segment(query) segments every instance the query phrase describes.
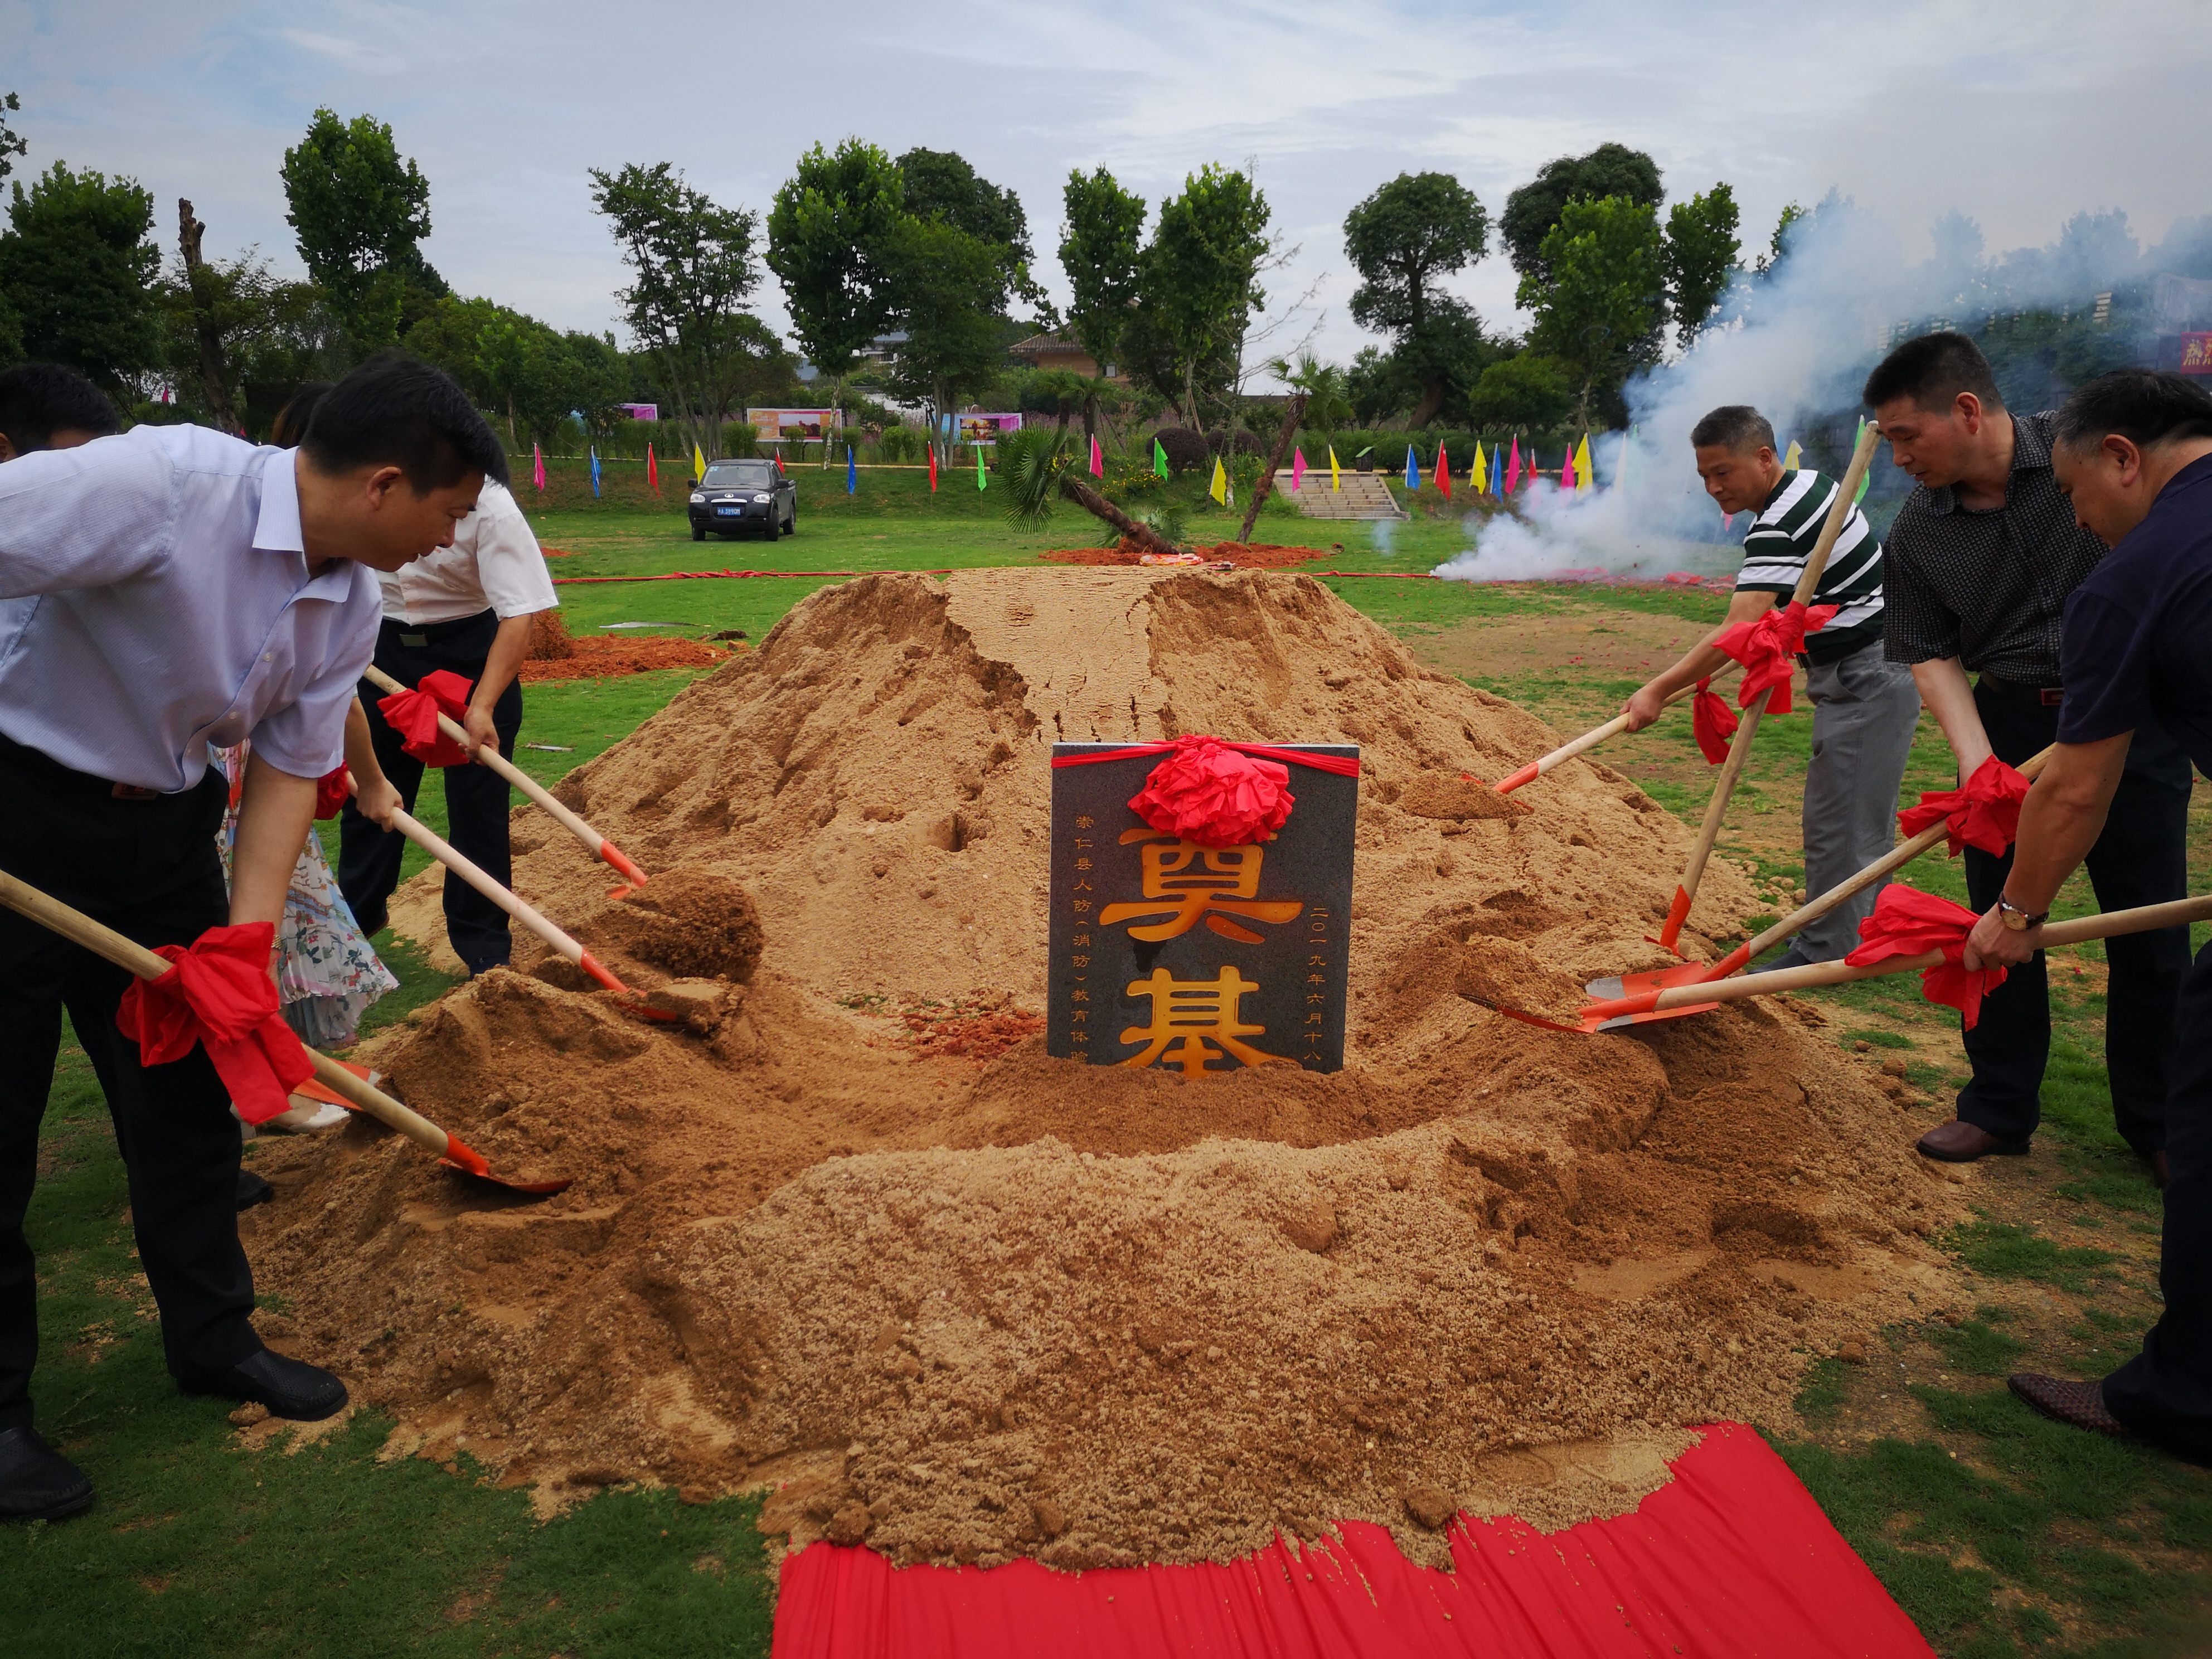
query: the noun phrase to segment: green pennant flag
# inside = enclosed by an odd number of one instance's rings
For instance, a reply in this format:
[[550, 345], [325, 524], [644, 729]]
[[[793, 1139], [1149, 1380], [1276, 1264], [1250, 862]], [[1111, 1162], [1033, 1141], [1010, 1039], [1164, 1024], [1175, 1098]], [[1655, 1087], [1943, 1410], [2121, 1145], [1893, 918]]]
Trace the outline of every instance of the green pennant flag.
[[1158, 477], [1165, 480], [1170, 475], [1169, 463], [1164, 447], [1156, 436], [1153, 447], [1153, 470]]
[[[1853, 499], [1855, 505], [1863, 501], [1871, 482], [1871, 467], [1862, 477], [1857, 490]], [[1863, 438], [1866, 424], [1864, 417], [1861, 416], [1855, 434], [1853, 450], [1855, 454], [1859, 440]]]
[[978, 444], [975, 449], [976, 470], [976, 483], [979, 491], [986, 490], [988, 487], [981, 446]]

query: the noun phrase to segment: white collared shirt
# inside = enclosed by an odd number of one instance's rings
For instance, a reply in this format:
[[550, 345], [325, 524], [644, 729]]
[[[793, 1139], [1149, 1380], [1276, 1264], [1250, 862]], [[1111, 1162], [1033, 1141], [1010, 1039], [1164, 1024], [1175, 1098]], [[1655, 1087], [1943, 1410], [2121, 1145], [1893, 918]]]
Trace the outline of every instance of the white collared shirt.
[[433, 550], [395, 573], [380, 573], [384, 616], [388, 620], [420, 626], [460, 619], [492, 609], [501, 619], [553, 609], [558, 603], [540, 548], [518, 502], [507, 488], [488, 479], [480, 491], [475, 509], [455, 526], [453, 546]]
[[173, 793], [196, 786], [208, 765], [208, 745], [249, 739], [261, 757], [288, 774], [317, 778], [340, 763], [349, 701], [375, 648], [379, 591], [369, 566], [341, 559], [311, 575], [305, 558], [293, 451], [256, 447], [201, 426], [143, 426], [77, 447], [32, 453], [0, 465], [0, 732], [74, 769], [116, 781]]

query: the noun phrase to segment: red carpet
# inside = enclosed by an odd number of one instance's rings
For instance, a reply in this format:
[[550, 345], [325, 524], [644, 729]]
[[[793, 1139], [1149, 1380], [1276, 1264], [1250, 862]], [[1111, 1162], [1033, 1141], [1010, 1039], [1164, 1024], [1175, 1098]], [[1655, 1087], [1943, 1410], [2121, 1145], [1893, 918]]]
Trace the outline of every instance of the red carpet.
[[1515, 1520], [1460, 1520], [1452, 1529], [1453, 1572], [1412, 1565], [1379, 1526], [1347, 1522], [1342, 1543], [1297, 1552], [1279, 1543], [1237, 1563], [1057, 1573], [1025, 1560], [992, 1570], [920, 1567], [897, 1571], [873, 1552], [817, 1543], [787, 1559], [781, 1577], [772, 1659], [1932, 1659], [1932, 1651], [1782, 1462], [1750, 1428], [1717, 1424], [1673, 1466], [1674, 1479], [1630, 1513], [1546, 1536]]

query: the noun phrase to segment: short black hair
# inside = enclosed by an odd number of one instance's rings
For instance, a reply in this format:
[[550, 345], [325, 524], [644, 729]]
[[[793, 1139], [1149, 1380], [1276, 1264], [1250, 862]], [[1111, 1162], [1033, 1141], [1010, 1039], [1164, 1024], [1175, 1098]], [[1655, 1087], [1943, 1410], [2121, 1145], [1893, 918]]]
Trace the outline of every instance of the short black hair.
[[1771, 450], [1778, 448], [1771, 423], [1755, 407], [1749, 405], [1723, 405], [1711, 411], [1692, 428], [1690, 439], [1694, 447], [1720, 446], [1737, 453], [1752, 452], [1763, 446]]
[[1971, 338], [1961, 333], [1946, 331], [1930, 333], [1905, 342], [1890, 352], [1869, 376], [1862, 393], [1867, 406], [1875, 407], [1906, 397], [1924, 411], [1947, 413], [1960, 393], [1972, 393], [1988, 410], [2002, 411], [2005, 404], [1987, 359]]
[[273, 418], [269, 441], [275, 447], [290, 448], [301, 446], [316, 407], [334, 387], [330, 381], [312, 380], [302, 383]]
[[2061, 406], [2053, 426], [2056, 441], [2071, 449], [2094, 447], [2108, 434], [2124, 435], [2140, 448], [2194, 438], [2212, 438], [2212, 392], [2190, 376], [2130, 366], [2100, 374], [2075, 390]]
[[319, 400], [300, 446], [313, 465], [324, 473], [342, 473], [366, 465], [397, 465], [417, 495], [449, 487], [473, 471], [503, 484], [509, 477], [505, 453], [497, 438], [456, 381], [443, 371], [404, 353], [385, 351], [356, 367]]
[[56, 431], [88, 430], [98, 435], [110, 435], [121, 430], [120, 416], [110, 399], [80, 373], [57, 363], [27, 363], [0, 371], [0, 431], [17, 454], [49, 448]]

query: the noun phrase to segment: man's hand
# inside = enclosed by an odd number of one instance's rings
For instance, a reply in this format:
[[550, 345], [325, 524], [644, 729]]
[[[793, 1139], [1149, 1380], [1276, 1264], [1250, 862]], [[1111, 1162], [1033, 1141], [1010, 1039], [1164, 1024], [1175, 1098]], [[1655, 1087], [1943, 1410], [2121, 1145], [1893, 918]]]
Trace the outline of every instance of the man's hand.
[[1655, 680], [1643, 686], [1627, 700], [1622, 708], [1628, 718], [1626, 730], [1633, 732], [1644, 729], [1657, 720], [1666, 706], [1666, 694], [1660, 688], [1658, 681]]
[[399, 791], [381, 774], [366, 784], [355, 775], [354, 803], [361, 814], [386, 831], [393, 830], [392, 814], [404, 807], [404, 799]]
[[489, 745], [494, 753], [500, 753], [498, 736], [489, 708], [472, 702], [465, 711], [463, 723], [468, 735], [471, 752]]
[[2006, 927], [2001, 906], [1994, 905], [1978, 920], [1970, 933], [1962, 955], [1963, 964], [1972, 971], [1991, 966], [2012, 966], [2027, 963], [2041, 947], [2042, 927], [2017, 930]]

